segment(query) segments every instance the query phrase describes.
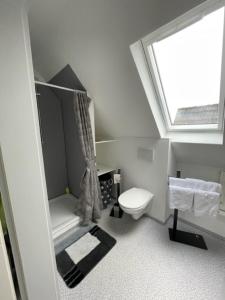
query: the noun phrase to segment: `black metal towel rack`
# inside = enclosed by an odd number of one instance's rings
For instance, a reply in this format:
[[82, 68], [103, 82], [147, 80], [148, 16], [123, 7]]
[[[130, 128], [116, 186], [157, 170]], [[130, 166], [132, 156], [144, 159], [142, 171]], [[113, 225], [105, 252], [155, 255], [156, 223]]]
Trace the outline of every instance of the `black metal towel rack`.
[[[191, 246], [196, 247], [201, 249], [208, 250], [208, 249], [205, 242], [203, 237], [201, 235], [193, 233], [177, 230], [178, 210], [179, 209], [174, 209], [173, 226], [173, 228], [169, 228], [169, 236], [171, 241], [182, 243]], [[180, 178], [181, 174], [181, 172], [179, 171], [177, 171], [177, 178]]]

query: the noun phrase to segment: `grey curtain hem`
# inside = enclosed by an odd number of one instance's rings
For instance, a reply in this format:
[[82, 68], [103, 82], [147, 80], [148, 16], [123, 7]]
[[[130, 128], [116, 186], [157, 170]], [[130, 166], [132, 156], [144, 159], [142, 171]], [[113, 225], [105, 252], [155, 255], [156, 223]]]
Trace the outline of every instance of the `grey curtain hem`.
[[79, 137], [81, 142], [82, 150], [85, 160], [86, 166], [86, 170], [83, 177], [81, 181], [81, 192], [80, 197], [78, 201], [78, 206], [76, 210], [76, 214], [80, 216], [82, 220], [81, 225], [88, 225], [91, 221], [94, 222], [101, 217], [101, 195], [98, 177], [97, 172], [95, 156], [94, 149], [94, 145], [92, 133], [91, 123], [89, 113], [89, 108], [90, 100], [86, 94], [80, 93], [75, 93], [74, 98], [74, 111], [78, 127]]

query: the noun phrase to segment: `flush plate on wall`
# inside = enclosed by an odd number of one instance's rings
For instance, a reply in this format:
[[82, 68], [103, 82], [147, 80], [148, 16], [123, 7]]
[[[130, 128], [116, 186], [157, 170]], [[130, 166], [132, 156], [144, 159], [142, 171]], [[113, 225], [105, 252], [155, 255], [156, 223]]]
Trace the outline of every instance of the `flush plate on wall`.
[[149, 148], [145, 148], [139, 147], [138, 150], [138, 158], [144, 160], [151, 162], [155, 161], [154, 160], [154, 149]]

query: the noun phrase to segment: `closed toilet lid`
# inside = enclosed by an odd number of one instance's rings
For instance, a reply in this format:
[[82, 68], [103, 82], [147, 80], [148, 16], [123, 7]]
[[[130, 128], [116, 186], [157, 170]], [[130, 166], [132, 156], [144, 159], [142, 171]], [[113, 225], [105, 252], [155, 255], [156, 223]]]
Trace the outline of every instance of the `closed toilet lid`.
[[144, 189], [136, 188], [132, 188], [128, 190], [120, 195], [118, 201], [123, 207], [131, 209], [136, 209], [142, 207], [143, 207], [149, 203], [153, 196], [153, 194], [148, 191]]

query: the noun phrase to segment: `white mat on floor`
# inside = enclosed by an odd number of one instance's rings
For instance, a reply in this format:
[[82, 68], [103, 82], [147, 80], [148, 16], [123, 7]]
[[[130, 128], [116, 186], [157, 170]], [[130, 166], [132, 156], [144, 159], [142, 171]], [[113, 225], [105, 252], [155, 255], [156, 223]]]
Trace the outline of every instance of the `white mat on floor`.
[[66, 249], [66, 251], [70, 257], [76, 264], [82, 259], [90, 253], [96, 246], [100, 244], [100, 241], [94, 236], [89, 233], [87, 233], [77, 241]]

